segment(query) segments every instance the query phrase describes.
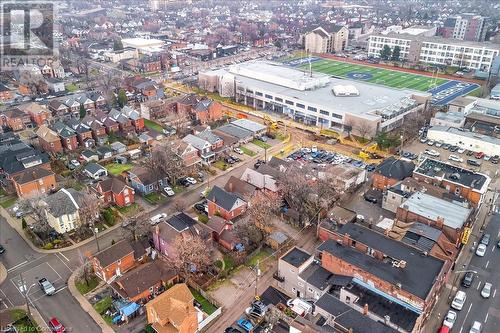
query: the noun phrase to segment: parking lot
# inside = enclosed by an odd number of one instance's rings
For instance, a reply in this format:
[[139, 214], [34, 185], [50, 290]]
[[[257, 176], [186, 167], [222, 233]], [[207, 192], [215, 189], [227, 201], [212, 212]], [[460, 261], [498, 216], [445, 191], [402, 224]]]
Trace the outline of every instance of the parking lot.
[[285, 158], [285, 160], [290, 161], [295, 161], [304, 164], [312, 163], [317, 165], [319, 167], [326, 167], [327, 164], [337, 165], [344, 164], [349, 164], [358, 168], [365, 169], [369, 172], [375, 171], [375, 164], [367, 164], [360, 160], [349, 157], [335, 152], [331, 152], [324, 150], [319, 150], [314, 146], [310, 148], [302, 148], [299, 150], [292, 153]]
[[51, 282], [56, 290], [66, 284], [60, 274], [51, 266], [49, 262], [45, 262], [31, 268], [23, 273], [22, 278], [24, 281], [24, 287], [21, 281], [21, 277], [19, 274], [11, 279], [11, 283], [23, 296], [24, 294], [25, 287], [28, 291], [28, 296], [31, 300], [31, 301], [35, 302], [45, 296], [45, 292], [39, 288], [38, 281], [39, 279], [44, 278]]

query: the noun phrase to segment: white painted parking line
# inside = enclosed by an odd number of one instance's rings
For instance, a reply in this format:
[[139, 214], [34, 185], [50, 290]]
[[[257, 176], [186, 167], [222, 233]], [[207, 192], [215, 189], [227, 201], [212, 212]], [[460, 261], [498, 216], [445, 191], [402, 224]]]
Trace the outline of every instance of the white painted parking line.
[[495, 289], [493, 294], [493, 298], [495, 298], [497, 290], [498, 289]]
[[64, 258], [67, 262], [71, 261], [61, 252], [56, 253], [60, 255]]
[[9, 268], [8, 270], [7, 268], [7, 272], [10, 272], [28, 263], [28, 260], [25, 260], [25, 261], [18, 264], [14, 266]]
[[[58, 257], [56, 252], [56, 257], [62, 262], [60, 263], [64, 263], [62, 264], [67, 267], [67, 269], [71, 272], [73, 272], [73, 270], [62, 260], [61, 259], [59, 256]], [[65, 259], [69, 261], [66, 257], [63, 256]]]
[[479, 290], [481, 283], [481, 282], [480, 280], [477, 286], [477, 290]]
[[[3, 296], [2, 299], [6, 300], [10, 303], [11, 307], [14, 307], [14, 304], [12, 302], [2, 290], [0, 288], [0, 292], [1, 292]], [[4, 301], [4, 305], [7, 307], [8, 307], [6, 303]]]
[[47, 262], [47, 265], [56, 273], [59, 278], [59, 279], [63, 279], [62, 278], [58, 272]]
[[488, 318], [489, 314], [488, 312], [485, 317], [484, 323], [487, 323]]
[[490, 261], [488, 260], [486, 264], [485, 268], [488, 268]]
[[495, 248], [494, 245], [491, 250], [491, 252], [494, 252]]

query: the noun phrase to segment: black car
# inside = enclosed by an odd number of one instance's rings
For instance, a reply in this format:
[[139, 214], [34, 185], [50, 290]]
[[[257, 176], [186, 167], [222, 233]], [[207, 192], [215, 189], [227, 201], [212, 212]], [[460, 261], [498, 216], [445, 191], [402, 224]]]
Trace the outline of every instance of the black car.
[[225, 329], [224, 333], [241, 333], [241, 331], [237, 329], [232, 327], [229, 327]]
[[262, 160], [256, 160], [258, 161], [254, 164], [254, 168], [257, 169], [263, 164], [266, 162]]
[[500, 156], [498, 155], [493, 155], [495, 156], [491, 157], [490, 162], [494, 164], [498, 164], [500, 160]]
[[369, 202], [374, 203], [374, 204], [378, 202], [377, 198], [372, 195], [366, 194], [365, 193], [364, 198], [365, 200]]
[[180, 185], [187, 187], [189, 187], [191, 184], [187, 181], [188, 180], [184, 178], [180, 178], [177, 180], [177, 184]]
[[201, 203], [196, 203], [194, 206], [195, 210], [199, 212], [199, 213], [206, 214], [207, 214], [207, 210], [205, 205]]
[[5, 248], [1, 245], [0, 246], [0, 254], [3, 254], [5, 252]]
[[491, 236], [489, 235], [491, 234], [484, 234], [481, 239], [480, 242], [480, 243], [485, 245], [488, 246], [490, 241]]
[[472, 272], [467, 272], [464, 276], [461, 283], [463, 287], [469, 288], [472, 284], [474, 279], [474, 273]]
[[449, 151], [454, 152], [458, 151], [459, 147], [457, 146], [450, 146], [449, 149]]
[[374, 164], [370, 164], [365, 167], [365, 168], [367, 172], [371, 172], [375, 171], [376, 167]]

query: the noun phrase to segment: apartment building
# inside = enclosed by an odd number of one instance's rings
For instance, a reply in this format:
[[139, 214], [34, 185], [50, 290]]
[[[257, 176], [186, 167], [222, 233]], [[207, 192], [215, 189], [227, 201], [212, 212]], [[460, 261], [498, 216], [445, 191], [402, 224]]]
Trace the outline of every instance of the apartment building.
[[344, 26], [334, 26], [330, 29], [326, 29], [322, 27], [318, 27], [311, 31], [305, 34], [304, 38], [305, 50], [312, 53], [331, 53], [340, 52], [346, 48], [348, 41], [349, 30]]
[[446, 19], [442, 28], [440, 28], [438, 33], [442, 36], [446, 38], [450, 38], [469, 41], [484, 41], [487, 29], [487, 22], [486, 18], [479, 15], [471, 14], [463, 14], [451, 16]]
[[500, 54], [500, 46], [485, 42], [481, 43], [436, 37], [417, 36], [408, 34], [390, 34], [386, 35], [373, 35], [369, 37], [368, 44], [368, 56], [378, 58], [383, 47], [387, 45], [393, 49], [398, 45], [400, 48], [401, 59], [414, 63], [420, 62], [439, 65], [448, 65], [488, 72], [492, 65], [493, 59]]

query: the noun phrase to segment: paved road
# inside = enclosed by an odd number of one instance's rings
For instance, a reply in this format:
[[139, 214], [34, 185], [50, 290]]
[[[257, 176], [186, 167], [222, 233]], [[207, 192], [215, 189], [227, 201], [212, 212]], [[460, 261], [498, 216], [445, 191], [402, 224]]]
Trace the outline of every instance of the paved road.
[[[497, 290], [500, 289], [500, 250], [496, 245], [500, 238], [500, 214], [495, 214], [491, 218], [487, 227], [484, 232], [491, 234], [491, 240], [484, 257], [480, 257], [476, 255], [472, 257], [471, 261], [466, 270], [477, 271], [473, 284], [470, 288], [459, 288], [467, 293], [467, 299], [463, 309], [459, 312], [457, 320], [454, 326], [453, 331], [461, 333], [469, 331], [474, 321], [478, 321], [482, 323], [483, 327], [483, 333], [491, 333], [500, 331], [500, 297], [497, 296]], [[486, 281], [493, 284], [491, 297], [488, 299], [481, 298], [480, 292]]]

